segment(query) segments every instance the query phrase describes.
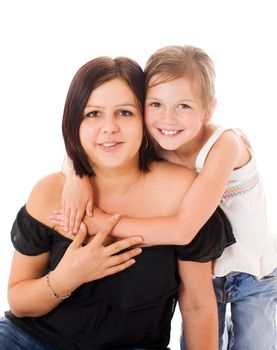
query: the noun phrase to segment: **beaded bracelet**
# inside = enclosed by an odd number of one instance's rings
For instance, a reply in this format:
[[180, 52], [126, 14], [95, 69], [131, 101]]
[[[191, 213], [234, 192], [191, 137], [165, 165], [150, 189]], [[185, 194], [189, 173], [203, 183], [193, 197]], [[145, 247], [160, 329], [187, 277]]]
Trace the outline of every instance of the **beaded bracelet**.
[[52, 297], [57, 299], [62, 300], [69, 298], [71, 295], [71, 293], [67, 295], [63, 296], [61, 296], [55, 292], [55, 291], [50, 284], [49, 279], [50, 271], [46, 276], [46, 281], [47, 285], [50, 290], [52, 294]]

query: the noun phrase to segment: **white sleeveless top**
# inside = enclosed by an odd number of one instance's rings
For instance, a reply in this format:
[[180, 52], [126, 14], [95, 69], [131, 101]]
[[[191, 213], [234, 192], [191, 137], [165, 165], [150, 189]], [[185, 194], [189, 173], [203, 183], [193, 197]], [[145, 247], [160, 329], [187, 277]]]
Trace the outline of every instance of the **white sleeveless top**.
[[[273, 269], [277, 267], [277, 253], [268, 230], [265, 196], [264, 190], [258, 173], [255, 160], [250, 149], [251, 159], [247, 164], [240, 168], [232, 171], [224, 194], [219, 205], [224, 211], [229, 219], [237, 242], [225, 249], [222, 256], [215, 261], [213, 273], [215, 277], [224, 276], [231, 272], [245, 272], [256, 276], [260, 278], [270, 273]], [[218, 127], [200, 151], [196, 160], [196, 170], [199, 174], [202, 171], [206, 158], [210, 150], [223, 132], [231, 128]], [[231, 129], [237, 132], [235, 129]]]

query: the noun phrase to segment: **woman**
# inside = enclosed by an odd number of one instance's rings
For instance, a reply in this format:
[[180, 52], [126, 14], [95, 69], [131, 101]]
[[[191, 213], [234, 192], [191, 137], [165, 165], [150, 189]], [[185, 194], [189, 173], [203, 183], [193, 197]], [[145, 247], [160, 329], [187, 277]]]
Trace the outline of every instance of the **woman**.
[[[60, 200], [65, 180], [61, 173], [55, 173], [41, 180], [33, 189], [26, 205], [19, 212], [12, 230], [12, 239], [16, 250], [12, 263], [8, 291], [10, 310], [0, 322], [0, 349], [90, 349], [94, 350], [111, 349], [166, 349], [169, 341], [171, 318], [173, 314], [179, 289], [179, 300], [190, 350], [203, 349], [215, 349], [217, 345], [217, 312], [211, 277], [211, 260], [219, 256], [233, 237], [223, 213], [216, 212], [192, 242], [184, 248], [175, 248], [170, 246], [150, 247], [129, 249], [118, 255], [117, 253], [141, 242], [139, 237], [108, 244], [104, 241], [108, 232], [117, 221], [118, 217], [113, 218], [92, 240], [86, 239], [86, 228], [83, 224], [75, 239], [58, 227], [51, 228], [50, 213], [61, 205]], [[125, 58], [112, 59], [104, 57], [87, 62], [76, 74], [69, 89], [65, 105], [63, 120], [63, 132], [67, 153], [73, 161], [74, 169], [79, 176], [91, 175], [91, 181], [95, 190], [95, 203], [106, 212], [116, 212], [122, 215], [144, 217], [168, 215], [175, 213], [185, 193], [194, 179], [194, 173], [176, 165], [155, 161], [151, 145], [145, 142], [145, 131], [142, 117], [144, 100], [144, 76], [140, 67], [134, 62]], [[178, 269], [181, 280], [179, 284]], [[18, 346], [18, 338], [22, 344]]]

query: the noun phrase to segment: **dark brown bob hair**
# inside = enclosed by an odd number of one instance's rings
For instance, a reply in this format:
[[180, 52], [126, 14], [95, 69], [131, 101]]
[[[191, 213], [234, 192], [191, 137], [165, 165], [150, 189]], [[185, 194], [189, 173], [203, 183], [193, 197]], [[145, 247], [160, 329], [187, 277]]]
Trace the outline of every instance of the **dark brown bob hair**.
[[79, 133], [80, 125], [83, 119], [83, 113], [88, 100], [93, 90], [102, 84], [115, 78], [119, 78], [125, 81], [131, 89], [136, 98], [140, 112], [142, 116], [144, 135], [139, 152], [139, 169], [142, 171], [148, 171], [148, 164], [156, 158], [153, 145], [147, 134], [144, 119], [145, 84], [144, 73], [140, 66], [134, 61], [128, 58], [120, 57], [113, 59], [109, 57], [98, 57], [88, 62], [79, 69], [75, 75], [69, 88], [65, 103], [62, 125], [62, 130], [65, 144], [66, 152], [73, 162], [74, 170], [81, 178], [84, 174], [89, 176], [94, 175], [93, 169], [81, 144]]

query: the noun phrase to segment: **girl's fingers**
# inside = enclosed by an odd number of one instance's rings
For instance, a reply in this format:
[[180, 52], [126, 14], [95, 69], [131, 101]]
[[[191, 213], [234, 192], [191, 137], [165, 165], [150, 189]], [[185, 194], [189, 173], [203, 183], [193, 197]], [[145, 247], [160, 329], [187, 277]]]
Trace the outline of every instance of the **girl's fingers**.
[[92, 216], [93, 210], [93, 200], [94, 199], [90, 198], [87, 204], [86, 210], [86, 214], [89, 216]]
[[67, 232], [68, 232], [69, 226], [69, 220], [71, 212], [71, 209], [70, 208], [66, 208], [64, 212], [64, 231]]
[[84, 213], [85, 214], [83, 210], [77, 210], [77, 211], [74, 224], [73, 233], [77, 233], [80, 227], [82, 221], [84, 217]]
[[77, 234], [74, 239], [70, 245], [71, 248], [80, 248], [82, 245], [87, 235], [87, 229], [86, 225], [82, 222], [80, 226], [80, 228]]
[[54, 210], [50, 216], [51, 222], [57, 225], [58, 225], [63, 228], [64, 224], [64, 216], [62, 210]]
[[63, 215], [63, 210], [61, 209], [55, 209], [52, 213], [53, 217], [54, 215], [61, 216]]
[[[75, 225], [75, 221], [77, 213], [77, 210], [76, 209], [72, 209], [70, 210], [69, 223], [68, 225], [69, 229], [69, 233], [73, 233], [74, 225]], [[79, 230], [76, 230], [76, 234], [78, 231]]]
[[104, 245], [103, 244], [106, 238], [112, 229], [118, 222], [120, 218], [120, 215], [116, 214], [117, 215], [114, 215], [110, 218], [107, 221], [104, 227], [96, 234], [94, 238], [88, 245], [95, 246], [95, 247], [98, 246]]

